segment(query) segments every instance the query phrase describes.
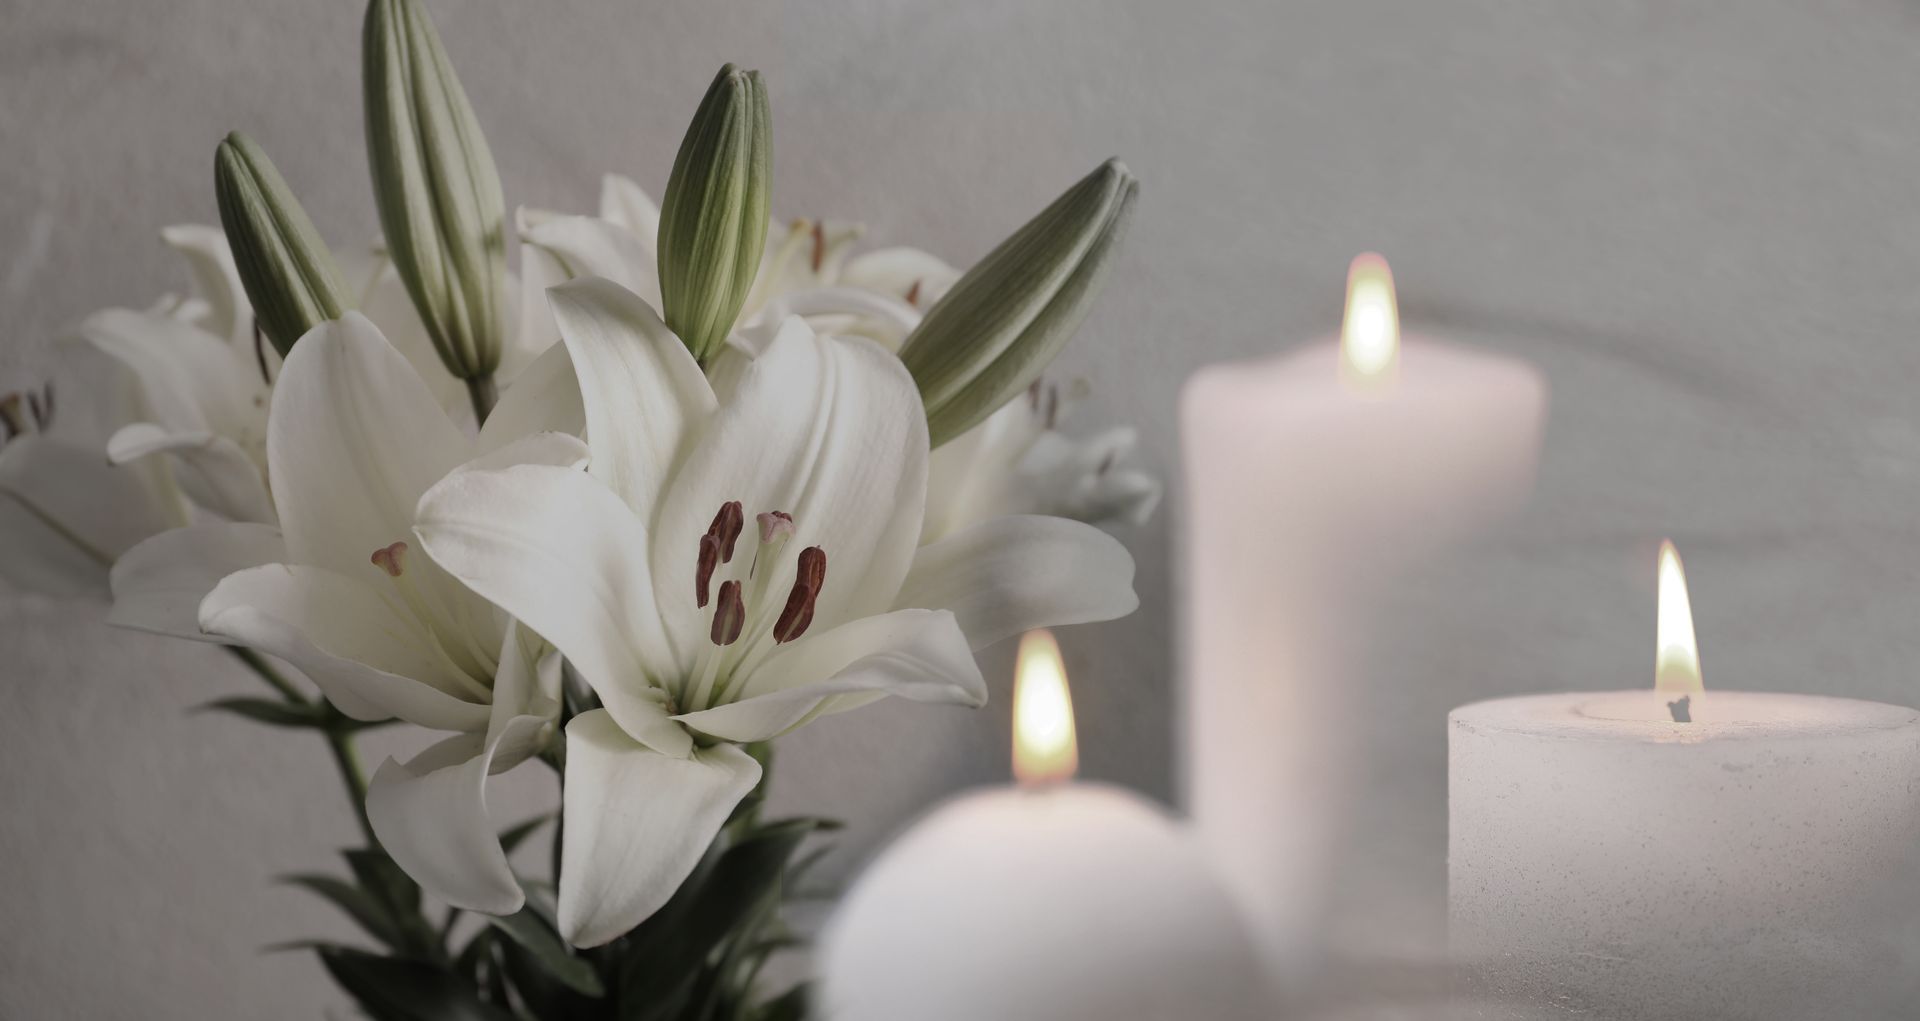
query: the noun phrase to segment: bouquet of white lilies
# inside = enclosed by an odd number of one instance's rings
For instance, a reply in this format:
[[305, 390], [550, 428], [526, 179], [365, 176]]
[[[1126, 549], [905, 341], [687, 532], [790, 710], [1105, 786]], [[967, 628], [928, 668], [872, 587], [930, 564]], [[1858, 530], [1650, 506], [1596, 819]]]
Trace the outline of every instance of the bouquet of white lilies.
[[[86, 318], [51, 385], [0, 400], [0, 567], [14, 583], [72, 592], [109, 580], [114, 624], [225, 645], [274, 689], [271, 697], [222, 699], [217, 708], [326, 738], [359, 811], [366, 846], [346, 852], [351, 877], [295, 877], [351, 914], [381, 950], [313, 943], [332, 975], [373, 1019], [799, 1018], [805, 991], [760, 989], [760, 964], [792, 941], [778, 911], [820, 820], [761, 818], [769, 741], [816, 718], [888, 697], [979, 706], [987, 695], [973, 651], [1032, 627], [1112, 619], [1135, 609], [1130, 554], [1096, 525], [1147, 517], [1160, 494], [1154, 479], [1120, 466], [1133, 439], [1125, 429], [1078, 441], [1056, 430], [1062, 394], [1040, 376], [1090, 305], [1129, 216], [1137, 184], [1117, 161], [1097, 168], [965, 274], [913, 248], [853, 252], [857, 227], [804, 220], [769, 228], [770, 120], [759, 75], [724, 67], [697, 108], [658, 207], [630, 180], [608, 177], [598, 217], [518, 210], [519, 272], [508, 271], [504, 198], [477, 120], [418, 0], [371, 0], [363, 40], [367, 144], [384, 242], [363, 258], [335, 258], [259, 145], [236, 133], [218, 146], [215, 180], [223, 230], [186, 226], [165, 232], [193, 269], [193, 296]], [[487, 811], [488, 777], [537, 759], [562, 780], [550, 876], [515, 871], [508, 854], [550, 817], [501, 830]], [[407, 761], [389, 759], [364, 779], [353, 748], [359, 730], [395, 719], [447, 735]]]

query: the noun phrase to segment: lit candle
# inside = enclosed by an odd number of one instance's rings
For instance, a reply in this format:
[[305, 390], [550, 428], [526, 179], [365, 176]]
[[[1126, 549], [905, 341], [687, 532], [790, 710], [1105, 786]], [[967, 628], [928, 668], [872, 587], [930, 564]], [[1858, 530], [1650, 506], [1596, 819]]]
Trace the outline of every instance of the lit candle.
[[1245, 910], [1274, 972], [1283, 979], [1303, 973], [1319, 948], [1334, 841], [1360, 794], [1353, 787], [1356, 721], [1349, 712], [1354, 673], [1339, 638], [1357, 631], [1358, 590], [1390, 580], [1395, 563], [1446, 544], [1517, 505], [1530, 489], [1545, 413], [1546, 385], [1531, 366], [1503, 357], [1401, 333], [1392, 276], [1383, 258], [1369, 254], [1353, 260], [1341, 334], [1264, 361], [1207, 368], [1192, 379], [1182, 399], [1187, 501], [1186, 533], [1184, 788], [1200, 836]]
[[1049, 632], [1035, 631], [1021, 641], [1014, 702], [1014, 767], [1019, 786], [965, 794], [937, 809], [884, 852], [848, 892], [821, 939], [819, 1016], [837, 1021], [1080, 1021], [1208, 1019], [1266, 1021], [1263, 980], [1236, 914], [1189, 837], [1152, 803], [1117, 787], [1070, 782], [1078, 763], [1071, 701], [1058, 648]]
[[1654, 689], [1541, 695], [1470, 704], [1450, 714], [1450, 939], [1472, 995], [1501, 1017], [1553, 1012], [1595, 1017], [1856, 1018], [1883, 1016], [1868, 1006], [1890, 984], [1882, 955], [1874, 953], [1876, 907], [1920, 882], [1913, 855], [1920, 838], [1920, 712], [1846, 698], [1704, 690], [1683, 569], [1670, 543], [1659, 556]]

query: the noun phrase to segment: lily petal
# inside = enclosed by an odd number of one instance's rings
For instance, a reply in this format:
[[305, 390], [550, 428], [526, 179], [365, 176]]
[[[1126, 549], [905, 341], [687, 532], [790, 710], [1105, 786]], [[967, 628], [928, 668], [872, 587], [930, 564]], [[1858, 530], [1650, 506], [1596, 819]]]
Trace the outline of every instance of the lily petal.
[[567, 728], [567, 761], [563, 802], [564, 831], [558, 913], [559, 930], [574, 946], [589, 947], [607, 943], [642, 922], [667, 901], [692, 870], [735, 805], [752, 790], [761, 778], [761, 765], [739, 747], [718, 744], [683, 759], [660, 754], [630, 738], [606, 711], [594, 710], [575, 717]]
[[[510, 914], [522, 907], [524, 896], [502, 850], [486, 807], [485, 783], [490, 771], [493, 745], [478, 734], [462, 734], [435, 744], [404, 764], [390, 757], [378, 768], [369, 784], [366, 802], [367, 815], [382, 845], [401, 868], [431, 894], [456, 907], [496, 915]], [[537, 730], [547, 722], [535, 717], [517, 717], [523, 729]]]
[[498, 840], [485, 799], [486, 777], [508, 770], [539, 750], [549, 736], [557, 705], [560, 662], [557, 653], [539, 654], [547, 646], [517, 626], [510, 626], [503, 643], [491, 717], [485, 734], [461, 735], [436, 744], [404, 764], [390, 758], [379, 767], [369, 785], [366, 806], [370, 821], [383, 846], [399, 865], [428, 892], [457, 907], [501, 916], [519, 910], [525, 898]]
[[259, 468], [233, 440], [204, 431], [170, 432], [152, 423], [132, 423], [117, 431], [107, 442], [107, 456], [116, 466], [158, 453], [167, 453], [177, 470], [175, 478], [184, 493], [199, 506], [231, 521], [274, 523], [275, 512]]
[[[918, 391], [898, 359], [870, 341], [817, 337], [800, 318], [790, 318], [764, 354], [745, 370], [733, 399], [703, 432], [667, 491], [655, 526], [654, 565], [656, 600], [676, 637], [705, 633], [694, 595], [698, 541], [722, 503], [739, 499], [748, 515], [780, 510], [792, 514], [797, 530], [787, 547], [794, 553], [814, 544], [824, 548], [829, 566], [814, 618], [822, 628], [889, 609], [910, 562], [923, 516], [928, 452], [926, 425]], [[767, 590], [782, 593], [790, 586], [796, 564], [791, 554], [772, 564]], [[762, 631], [781, 607], [776, 599], [764, 601], [745, 624], [748, 633]]]
[[229, 574], [284, 559], [285, 549], [277, 528], [256, 523], [213, 523], [160, 532], [130, 549], [115, 562], [110, 575], [114, 602], [107, 620], [120, 627], [202, 641], [219, 641], [199, 628], [199, 607], [207, 595]]
[[142, 390], [157, 422], [171, 431], [205, 431], [226, 436], [259, 435], [268, 383], [222, 339], [188, 323], [164, 315], [108, 308], [88, 316], [79, 327], [82, 337], [129, 366], [140, 379]]
[[854, 708], [890, 694], [921, 702], [950, 703], [977, 707], [986, 703], [987, 690], [966, 638], [951, 612], [898, 609], [890, 613], [863, 618], [818, 635], [810, 635], [773, 653], [746, 680], [741, 700], [674, 718], [705, 735], [727, 741], [746, 742], [769, 740], [818, 715]]
[[566, 347], [573, 359], [586, 413], [588, 442], [595, 452], [589, 471], [607, 483], [643, 520], [650, 514], [669, 475], [685, 451], [684, 437], [713, 414], [717, 402], [699, 366], [685, 346], [638, 296], [605, 279], [585, 278], [549, 289], [548, 297]]
[[458, 471], [430, 490], [419, 505], [416, 532], [429, 556], [458, 579], [557, 646], [620, 721], [636, 736], [645, 736], [660, 711], [649, 690], [678, 672], [654, 607], [647, 562], [647, 532], [639, 520], [608, 487], [580, 472], [547, 466], [525, 465], [498, 471]]
[[514, 379], [480, 431], [478, 444], [482, 450], [494, 450], [519, 438], [541, 432], [555, 432], [578, 436], [585, 432], [585, 413], [573, 363], [565, 346], [556, 343], [545, 350]]
[[661, 307], [658, 272], [651, 244], [645, 244], [629, 230], [603, 219], [580, 216], [559, 216], [532, 227], [523, 234], [523, 240], [552, 256], [564, 272], [563, 280], [602, 277], [637, 295], [656, 312]]
[[473, 682], [441, 654], [432, 637], [404, 608], [390, 603], [380, 590], [324, 568], [302, 565], [273, 564], [241, 571], [222, 580], [201, 604], [199, 618], [203, 631], [279, 656], [306, 673], [342, 712], [359, 720], [377, 720], [395, 716], [428, 728], [469, 732], [483, 730], [489, 717], [488, 707], [474, 700], [485, 694], [468, 690]]
[[210, 225], [182, 224], [161, 228], [163, 241], [186, 258], [194, 281], [193, 294], [206, 303], [208, 311], [202, 326], [209, 332], [224, 339], [236, 350], [246, 350], [253, 342], [253, 315], [238, 276], [237, 269], [223, 230]]
[[897, 606], [952, 609], [975, 650], [1036, 627], [1074, 624], [1118, 618], [1137, 610], [1139, 600], [1133, 589], [1134, 561], [1124, 545], [1095, 527], [1067, 519], [1038, 515], [1009, 515], [991, 519], [919, 549], [912, 570], [898, 595]]
[[658, 205], [635, 181], [623, 175], [609, 174], [603, 177], [600, 205], [600, 217], [624, 228], [643, 240], [652, 256], [657, 238], [660, 213]]
[[141, 466], [113, 467], [98, 448], [84, 448], [48, 436], [19, 436], [0, 447], [0, 577], [35, 590], [69, 594], [103, 591], [109, 566], [123, 552], [145, 538], [177, 524], [168, 503]]
[[[420, 494], [467, 457], [471, 445], [440, 408], [434, 396], [409, 363], [362, 314], [353, 312], [315, 327], [296, 343], [276, 386], [267, 438], [274, 496], [291, 560], [371, 579], [379, 572], [368, 560], [371, 553], [407, 535]], [[355, 494], [355, 499], [340, 499], [342, 492]]]

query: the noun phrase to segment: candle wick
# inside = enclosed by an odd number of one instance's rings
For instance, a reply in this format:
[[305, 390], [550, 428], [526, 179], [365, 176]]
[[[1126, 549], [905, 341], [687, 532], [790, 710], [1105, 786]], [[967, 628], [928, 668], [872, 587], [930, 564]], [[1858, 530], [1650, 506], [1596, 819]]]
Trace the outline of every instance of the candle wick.
[[1690, 711], [1690, 695], [1683, 695], [1680, 699], [1666, 703], [1675, 723], [1688, 723], [1692, 722]]

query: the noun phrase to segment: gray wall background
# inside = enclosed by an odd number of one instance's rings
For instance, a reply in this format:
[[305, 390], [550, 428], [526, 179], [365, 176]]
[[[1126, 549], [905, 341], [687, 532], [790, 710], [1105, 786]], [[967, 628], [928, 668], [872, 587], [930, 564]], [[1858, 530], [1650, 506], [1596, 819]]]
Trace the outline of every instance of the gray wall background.
[[[1444, 711], [1470, 699], [1540, 689], [1640, 685], [1649, 679], [1653, 546], [1671, 534], [1687, 557], [1709, 684], [1915, 701], [1920, 433], [1920, 182], [1920, 12], [1903, 0], [1555, 3], [932, 2], [908, 0], [761, 3], [442, 0], [430, 3], [489, 134], [511, 203], [589, 209], [602, 171], [625, 171], [658, 193], [692, 105], [721, 61], [761, 67], [775, 96], [778, 211], [865, 219], [876, 243], [917, 243], [964, 265], [1102, 157], [1120, 153], [1144, 181], [1142, 210], [1115, 283], [1060, 367], [1093, 383], [1083, 425], [1128, 419], [1142, 429], [1144, 462], [1173, 478], [1177, 383], [1200, 363], [1279, 350], [1336, 324], [1346, 259], [1371, 247], [1393, 259], [1408, 327], [1516, 353], [1543, 366], [1556, 390], [1539, 495], [1527, 517], [1415, 575], [1380, 608], [1362, 687], [1372, 788], [1357, 804], [1334, 938], [1355, 961], [1421, 960], [1444, 923]], [[250, 683], [217, 652], [106, 630], [86, 603], [0, 595], [0, 1016], [110, 1018], [315, 1016], [336, 1001], [310, 956], [260, 953], [273, 941], [349, 933], [318, 901], [271, 883], [277, 873], [330, 867], [354, 832], [318, 742], [185, 710]], [[143, 303], [185, 281], [156, 238], [163, 224], [213, 220], [211, 149], [235, 126], [263, 140], [335, 244], [359, 243], [375, 229], [358, 120], [358, 0], [0, 0], [0, 383], [26, 382], [54, 336], [96, 306]], [[851, 818], [854, 856], [941, 793], [1005, 776], [1008, 649], [985, 657], [997, 702], [978, 714], [887, 705], [814, 726], [786, 746], [777, 791], [786, 808]], [[1124, 535], [1138, 556], [1143, 606], [1134, 620], [1066, 633], [1087, 774], [1172, 797], [1172, 520]], [[502, 818], [529, 811], [545, 790], [534, 770], [512, 778]]]

